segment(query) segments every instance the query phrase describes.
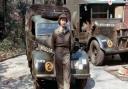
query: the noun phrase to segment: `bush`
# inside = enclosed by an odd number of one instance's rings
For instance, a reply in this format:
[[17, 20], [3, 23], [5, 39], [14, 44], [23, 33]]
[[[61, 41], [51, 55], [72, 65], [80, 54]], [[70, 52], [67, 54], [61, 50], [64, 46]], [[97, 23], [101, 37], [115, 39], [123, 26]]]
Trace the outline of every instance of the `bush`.
[[10, 40], [6, 39], [5, 39], [1, 42], [0, 43], [0, 51], [6, 51], [10, 50], [13, 46], [12, 47], [12, 42]]

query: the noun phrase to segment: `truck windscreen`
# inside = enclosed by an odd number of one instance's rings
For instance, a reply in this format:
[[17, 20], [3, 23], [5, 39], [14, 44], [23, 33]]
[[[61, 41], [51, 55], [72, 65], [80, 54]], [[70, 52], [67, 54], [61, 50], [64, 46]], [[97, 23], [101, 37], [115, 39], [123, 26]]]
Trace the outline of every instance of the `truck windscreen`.
[[52, 33], [58, 26], [58, 23], [38, 23], [37, 26], [36, 35], [40, 35]]

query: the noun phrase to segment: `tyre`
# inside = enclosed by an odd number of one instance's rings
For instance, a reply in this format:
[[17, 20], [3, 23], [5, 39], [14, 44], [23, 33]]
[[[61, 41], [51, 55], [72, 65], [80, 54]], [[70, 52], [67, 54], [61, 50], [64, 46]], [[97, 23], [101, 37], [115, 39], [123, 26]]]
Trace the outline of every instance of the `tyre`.
[[121, 60], [124, 62], [128, 62], [128, 53], [121, 53], [120, 56]]
[[42, 81], [38, 80], [34, 80], [33, 83], [34, 81], [34, 89], [43, 89], [42, 86]]
[[55, 80], [44, 80], [43, 83], [43, 89], [58, 89], [57, 85], [57, 81]]
[[87, 81], [87, 79], [76, 79], [75, 81], [76, 89], [84, 89], [86, 85]]
[[29, 67], [31, 74], [32, 72], [32, 61], [28, 61], [28, 67]]
[[104, 58], [104, 53], [101, 49], [99, 44], [96, 40], [92, 40], [89, 48], [89, 54], [90, 60], [92, 63], [93, 64], [97, 66], [99, 66], [103, 64]]

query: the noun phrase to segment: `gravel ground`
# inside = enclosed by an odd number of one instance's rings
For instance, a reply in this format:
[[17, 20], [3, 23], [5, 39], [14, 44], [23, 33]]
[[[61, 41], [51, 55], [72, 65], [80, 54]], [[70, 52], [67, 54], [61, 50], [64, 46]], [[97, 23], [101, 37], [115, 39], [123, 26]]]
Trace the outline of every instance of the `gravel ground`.
[[[26, 56], [24, 55], [22, 56], [21, 56], [7, 60], [3, 62], [0, 62], [0, 89], [34, 89], [33, 87], [33, 83], [31, 79], [31, 75], [29, 71], [29, 69], [27, 65]], [[96, 67], [92, 65], [91, 66], [91, 78], [88, 80], [87, 85], [85, 88], [86, 89], [128, 89], [128, 81], [122, 81], [117, 78], [114, 76], [105, 71], [104, 72], [104, 68], [107, 66]], [[54, 89], [53, 87], [52, 89]]]
[[31, 79], [31, 75], [29, 71], [29, 69], [27, 65], [26, 56], [24, 55], [22, 56], [21, 56], [11, 59], [7, 60], [3, 62], [0, 62], [0, 89], [33, 89], [33, 84]]

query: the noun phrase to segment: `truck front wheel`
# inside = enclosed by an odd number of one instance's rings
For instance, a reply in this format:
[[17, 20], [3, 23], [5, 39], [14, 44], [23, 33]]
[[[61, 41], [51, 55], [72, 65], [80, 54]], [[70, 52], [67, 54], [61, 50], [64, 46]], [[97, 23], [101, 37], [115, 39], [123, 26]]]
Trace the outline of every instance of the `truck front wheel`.
[[42, 85], [41, 87], [42, 84], [42, 81], [40, 80], [35, 80], [33, 81], [34, 83], [34, 89], [42, 89]]
[[76, 80], [72, 81], [71, 85], [71, 89], [84, 89], [87, 83], [87, 79], [74, 79]]
[[104, 57], [104, 53], [101, 49], [99, 44], [96, 40], [92, 40], [89, 48], [89, 57], [92, 63], [97, 66], [100, 65], [104, 64], [103, 63]]
[[87, 79], [77, 79], [76, 81], [76, 85], [79, 86], [79, 89], [84, 89], [86, 85], [87, 81]]
[[124, 62], [128, 62], [128, 53], [121, 53], [120, 56], [121, 60]]

